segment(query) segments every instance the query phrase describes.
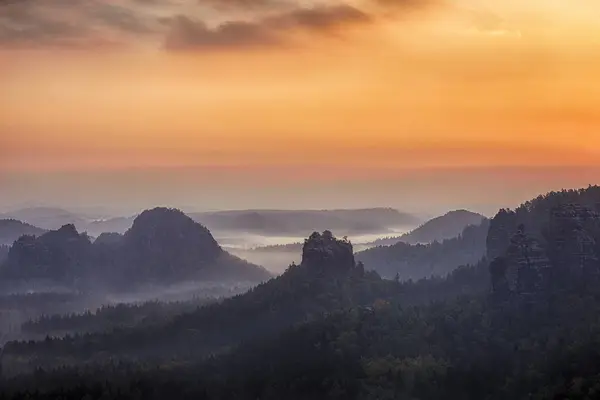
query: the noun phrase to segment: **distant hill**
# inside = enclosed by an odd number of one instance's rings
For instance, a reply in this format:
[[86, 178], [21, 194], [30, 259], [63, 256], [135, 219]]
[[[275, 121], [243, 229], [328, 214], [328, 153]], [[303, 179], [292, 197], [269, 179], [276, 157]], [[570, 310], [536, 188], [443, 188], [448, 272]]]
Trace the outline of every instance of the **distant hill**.
[[[371, 209], [322, 210], [240, 210], [193, 213], [187, 214], [194, 220], [207, 227], [214, 232], [241, 232], [263, 235], [307, 237], [311, 232], [334, 229], [342, 235], [386, 232], [395, 227], [411, 229], [423, 221], [419, 217], [390, 208], [373, 208]], [[84, 231], [94, 237], [106, 232], [124, 233], [131, 228], [137, 215], [98, 219], [89, 217], [58, 208], [45, 207], [23, 209], [3, 214], [0, 214], [0, 218], [15, 219], [46, 229], [56, 229], [67, 224], [72, 224], [80, 231]]]
[[357, 253], [355, 257], [369, 267], [373, 269], [386, 278], [393, 278], [398, 274], [399, 279], [419, 279], [431, 276], [443, 276], [449, 273], [461, 265], [474, 265], [486, 255], [486, 240], [490, 220], [484, 219], [480, 224], [467, 226], [458, 237], [428, 244], [411, 244], [399, 242], [391, 246], [379, 246]]
[[2, 214], [0, 214], [0, 219], [14, 219], [48, 230], [57, 229], [65, 225], [71, 224], [81, 229], [86, 225], [87, 221], [82, 217], [76, 214], [63, 209], [50, 207], [35, 207], [33, 208], [26, 208]]
[[20, 237], [24, 235], [33, 235], [38, 236], [46, 232], [46, 230], [37, 227], [14, 219], [4, 219], [0, 221], [0, 245], [12, 245], [12, 243]]
[[22, 236], [11, 248], [4, 263], [0, 269], [0, 276], [4, 279], [34, 280], [38, 279], [51, 280], [71, 285], [97, 286], [101, 284], [109, 287], [126, 289], [135, 284], [147, 282], [171, 283], [187, 279], [250, 281], [259, 282], [269, 278], [270, 274], [262, 268], [246, 262], [222, 250], [209, 231], [178, 210], [158, 208], [144, 212], [137, 217], [131, 229], [124, 234], [103, 234], [93, 243], [86, 234], [80, 234], [72, 223], [57, 230], [47, 232], [39, 237]]
[[16, 241], [11, 248], [5, 261], [0, 270], [0, 278], [5, 279], [38, 279], [51, 280], [63, 283], [74, 283], [76, 279], [88, 275], [93, 272], [93, 247], [91, 241], [86, 235], [78, 233], [74, 225], [70, 224], [64, 226], [57, 230], [50, 231], [38, 237], [32, 236], [23, 236]]
[[480, 214], [471, 212], [466, 210], [456, 210], [430, 220], [412, 231], [400, 236], [379, 239], [371, 243], [374, 245], [392, 245], [399, 242], [411, 244], [426, 244], [436, 241], [440, 242], [446, 239], [450, 239], [459, 236], [466, 227], [470, 225], [479, 225], [486, 217]]
[[301, 253], [303, 247], [303, 243], [296, 242], [298, 243], [279, 244], [275, 245], [259, 246], [251, 249], [248, 251], [263, 252], [295, 252], [299, 254]]
[[413, 227], [421, 222], [417, 217], [391, 208], [375, 208], [371, 209], [321, 210], [253, 210], [198, 213], [189, 214], [192, 218], [215, 231], [241, 231], [266, 235], [286, 235], [307, 237], [312, 231], [334, 230], [342, 235], [384, 232], [394, 227]]

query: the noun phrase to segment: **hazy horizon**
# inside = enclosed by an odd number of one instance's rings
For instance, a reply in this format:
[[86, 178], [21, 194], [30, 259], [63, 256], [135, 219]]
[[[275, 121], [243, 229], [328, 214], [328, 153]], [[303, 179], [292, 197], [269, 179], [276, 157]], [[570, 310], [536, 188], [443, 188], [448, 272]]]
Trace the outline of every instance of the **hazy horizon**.
[[501, 168], [464, 168], [363, 171], [363, 176], [343, 177], [334, 174], [318, 179], [310, 175], [288, 180], [286, 171], [293, 175], [294, 171], [268, 170], [258, 171], [191, 168], [132, 169], [121, 171], [50, 171], [45, 173], [5, 172], [0, 177], [3, 195], [0, 199], [0, 210], [4, 212], [26, 207], [50, 206], [74, 210], [93, 211], [110, 216], [134, 214], [146, 208], [161, 206], [177, 207], [189, 212], [259, 209], [338, 209], [388, 207], [424, 216], [432, 216], [455, 209], [468, 209], [491, 217], [501, 208], [514, 208], [538, 194], [554, 190], [584, 187], [592, 184], [600, 171], [600, 167], [579, 168], [549, 167], [505, 167]]

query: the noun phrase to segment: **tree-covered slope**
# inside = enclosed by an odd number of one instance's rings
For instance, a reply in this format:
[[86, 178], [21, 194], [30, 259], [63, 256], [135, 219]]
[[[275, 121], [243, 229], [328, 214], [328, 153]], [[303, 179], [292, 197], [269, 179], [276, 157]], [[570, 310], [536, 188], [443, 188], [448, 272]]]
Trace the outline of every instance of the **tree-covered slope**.
[[0, 245], [12, 245], [14, 241], [15, 241], [22, 236], [25, 235], [39, 236], [46, 232], [45, 230], [29, 224], [13, 219], [0, 219]]
[[486, 241], [488, 229], [488, 220], [484, 220], [480, 225], [466, 227], [461, 234], [455, 238], [423, 245], [421, 244], [413, 245], [401, 242], [391, 246], [379, 246], [360, 252], [356, 254], [357, 259], [363, 262], [368, 268], [376, 271], [384, 277], [391, 278], [398, 276], [401, 280], [412, 279], [418, 279], [434, 275], [441, 276], [447, 274], [460, 265], [474, 264], [483, 258], [486, 252]]
[[165, 284], [185, 280], [209, 280], [248, 281], [259, 282], [270, 278], [270, 274], [263, 268], [246, 262], [224, 251], [215, 240], [207, 229], [178, 210], [158, 208], [144, 212], [137, 217], [131, 229], [123, 235], [113, 234], [103, 234], [93, 243], [86, 234], [80, 234], [73, 225], [66, 225], [55, 231], [50, 231], [40, 236], [23, 236], [13, 244], [0, 268], [0, 279], [5, 282], [11, 280], [29, 281], [43, 279], [70, 285], [80, 289], [93, 290], [98, 288], [128, 290], [140, 283], [153, 282]]
[[401, 236], [380, 239], [373, 242], [374, 245], [392, 245], [401, 242], [409, 244], [426, 244], [434, 242], [439, 242], [457, 237], [463, 232], [465, 228], [471, 225], [480, 225], [486, 218], [480, 214], [465, 210], [455, 210], [438, 217], [431, 219], [415, 229]]

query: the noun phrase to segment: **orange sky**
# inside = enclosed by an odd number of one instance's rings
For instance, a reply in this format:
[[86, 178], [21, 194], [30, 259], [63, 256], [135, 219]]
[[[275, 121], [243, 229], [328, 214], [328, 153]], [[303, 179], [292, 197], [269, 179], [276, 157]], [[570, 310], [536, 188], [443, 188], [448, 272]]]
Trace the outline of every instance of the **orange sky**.
[[105, 171], [133, 168], [175, 167], [282, 168], [334, 166], [350, 177], [365, 169], [382, 171], [429, 168], [540, 166], [600, 166], [600, 3], [594, 0], [362, 0], [306, 2], [278, 0], [243, 1], [189, 0], [86, 0], [66, 10], [60, 0], [34, 0], [0, 7], [0, 170], [7, 174], [71, 171]]

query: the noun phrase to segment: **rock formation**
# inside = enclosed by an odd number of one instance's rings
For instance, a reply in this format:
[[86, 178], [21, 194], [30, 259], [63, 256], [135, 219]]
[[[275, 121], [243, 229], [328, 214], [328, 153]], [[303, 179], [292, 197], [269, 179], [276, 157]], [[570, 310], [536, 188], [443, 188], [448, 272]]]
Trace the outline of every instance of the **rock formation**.
[[330, 231], [325, 231], [321, 234], [315, 231], [305, 242], [303, 248], [301, 265], [312, 271], [323, 272], [346, 272], [355, 268], [355, 260], [351, 243], [345, 239], [342, 240], [336, 239]]

